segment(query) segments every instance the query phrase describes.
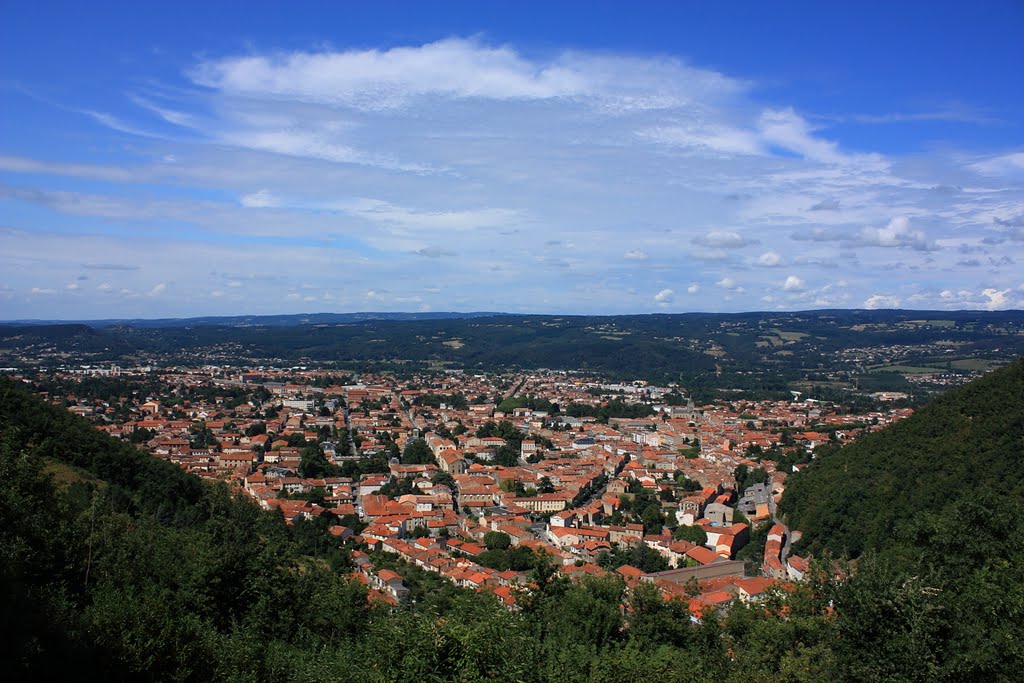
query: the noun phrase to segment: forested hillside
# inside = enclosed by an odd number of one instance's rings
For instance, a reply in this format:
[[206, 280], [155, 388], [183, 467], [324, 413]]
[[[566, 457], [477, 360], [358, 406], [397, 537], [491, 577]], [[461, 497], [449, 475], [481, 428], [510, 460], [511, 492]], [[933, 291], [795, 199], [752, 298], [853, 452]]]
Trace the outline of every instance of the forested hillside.
[[722, 613], [705, 613], [699, 624], [691, 621], [687, 603], [663, 601], [652, 587], [630, 590], [615, 576], [571, 582], [542, 562], [518, 612], [508, 612], [490, 594], [456, 591], [443, 601], [429, 598], [397, 608], [368, 605], [364, 587], [348, 578], [347, 553], [325, 545], [316, 528], [284, 525], [283, 519], [230, 496], [224, 487], [199, 483], [170, 466], [97, 433], [85, 422], [28, 394], [24, 387], [0, 377], [0, 651], [6, 680], [465, 681], [725, 681], [1018, 681], [1024, 652], [1018, 629], [1024, 614], [1024, 528], [1020, 500], [963, 500], [936, 517], [922, 517], [896, 550], [863, 556], [855, 573], [841, 581], [831, 580], [831, 568], [793, 591], [754, 605], [735, 604]]
[[929, 388], [909, 383], [906, 376], [945, 372], [965, 374], [1002, 364], [1024, 353], [1024, 316], [1018, 311], [850, 311], [836, 310], [782, 313], [690, 314], [611, 316], [498, 315], [434, 319], [355, 319], [319, 316], [280, 319], [211, 319], [107, 325], [0, 326], [0, 365], [20, 367], [113, 362], [144, 365], [214, 363], [227, 365], [328, 364], [346, 369], [406, 372], [435, 368], [499, 371], [542, 368], [588, 372], [623, 380], [645, 379], [658, 383], [679, 382], [692, 394], [706, 397], [714, 390], [742, 390], [763, 396], [788, 397], [790, 390], [813, 391], [817, 398], [849, 398], [845, 392], [893, 390], [926, 394]]
[[855, 557], [869, 549], [879, 550], [901, 542], [901, 537], [926, 515], [943, 512], [961, 501], [988, 500], [994, 515], [1007, 507], [1020, 506], [1024, 496], [1024, 359], [962, 387], [945, 393], [907, 419], [840, 449], [819, 449], [810, 468], [789, 480], [781, 507], [792, 527], [805, 531], [803, 546], [818, 554], [827, 549], [835, 555]]

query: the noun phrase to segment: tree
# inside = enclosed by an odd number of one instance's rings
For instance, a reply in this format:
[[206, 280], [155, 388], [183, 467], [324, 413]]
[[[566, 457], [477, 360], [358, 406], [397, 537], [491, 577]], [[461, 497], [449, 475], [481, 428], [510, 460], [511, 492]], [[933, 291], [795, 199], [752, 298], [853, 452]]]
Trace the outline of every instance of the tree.
[[511, 444], [507, 443], [499, 447], [494, 459], [495, 464], [505, 467], [514, 467], [519, 464], [520, 454], [520, 450]]
[[420, 438], [413, 441], [405, 447], [402, 453], [401, 460], [402, 464], [428, 464], [434, 462], [434, 457], [432, 452], [424, 439]]
[[455, 479], [450, 473], [438, 470], [431, 477], [431, 483], [437, 485], [443, 485], [448, 487], [454, 491], [457, 486]]
[[707, 542], [707, 535], [704, 529], [698, 525], [689, 526], [681, 525], [673, 531], [672, 536], [674, 540], [682, 540], [691, 542], [697, 545], [705, 545]]
[[247, 427], [245, 432], [246, 436], [252, 437], [259, 435], [266, 434], [266, 425], [263, 421], [254, 422]]
[[734, 476], [736, 480], [736, 491], [740, 493], [744, 492], [749, 487], [759, 483], [766, 483], [770, 480], [770, 476], [764, 468], [758, 467], [751, 469], [744, 465], [739, 465], [734, 471]]
[[197, 449], [207, 449], [217, 443], [216, 438], [212, 432], [207, 426], [204, 420], [191, 429], [190, 448]]
[[405, 495], [422, 495], [422, 492], [414, 482], [412, 477], [407, 476], [400, 479], [390, 481], [380, 488], [378, 493], [392, 499]]
[[620, 547], [614, 548], [611, 552], [603, 551], [597, 556], [597, 564], [611, 572], [624, 565], [629, 565], [637, 568], [647, 573], [662, 571], [669, 569], [669, 562], [659, 553], [642, 542], [624, 549]]
[[659, 505], [650, 505], [645, 509], [641, 515], [642, 522], [646, 533], [655, 534], [660, 534], [662, 530], [665, 520]]
[[314, 445], [310, 445], [303, 448], [300, 455], [299, 472], [299, 476], [306, 478], [320, 478], [334, 473], [334, 468], [328, 461], [318, 446]]
[[484, 535], [483, 540], [486, 547], [490, 550], [507, 550], [511, 544], [511, 539], [508, 534], [502, 532], [490, 531]]
[[155, 430], [144, 428], [136, 428], [129, 434], [129, 442], [133, 444], [139, 444], [144, 443], [152, 439], [156, 436]]

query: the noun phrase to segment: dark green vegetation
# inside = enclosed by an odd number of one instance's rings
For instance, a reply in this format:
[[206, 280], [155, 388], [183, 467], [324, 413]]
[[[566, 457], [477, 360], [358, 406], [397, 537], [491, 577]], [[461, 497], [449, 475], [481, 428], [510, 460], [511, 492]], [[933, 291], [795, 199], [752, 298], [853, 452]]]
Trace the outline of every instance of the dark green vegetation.
[[792, 526], [806, 532], [803, 544], [811, 552], [831, 551], [833, 555], [855, 557], [867, 549], [880, 550], [899, 543], [900, 533], [908, 531], [928, 513], [942, 513], [961, 501], [986, 499], [993, 515], [1024, 500], [1024, 359], [969, 384], [945, 393], [910, 417], [882, 431], [866, 435], [844, 448], [818, 448], [814, 463], [801, 474], [790, 478], [781, 508]]
[[250, 364], [283, 363], [330, 363], [342, 368], [405, 370], [442, 367], [487, 370], [543, 368], [588, 371], [614, 378], [682, 383], [698, 400], [719, 389], [738, 389], [761, 395], [784, 395], [794, 387], [820, 398], [850, 398], [844, 391], [912, 390], [902, 370], [917, 374], [923, 369], [963, 373], [1024, 354], [1024, 316], [1019, 312], [827, 311], [795, 313], [691, 314], [627, 316], [522, 316], [500, 315], [438, 319], [330, 321], [312, 316], [306, 321], [215, 320], [96, 325], [0, 326], [0, 365], [99, 361]]
[[[289, 527], [273, 516], [95, 431], [87, 423], [28, 395], [24, 388], [0, 378], [0, 650], [6, 679], [405, 681], [780, 681], [1017, 681], [1024, 655], [1018, 627], [1024, 614], [1024, 521], [1020, 499], [986, 498], [982, 492], [937, 514], [921, 515], [884, 554], [865, 553], [853, 575], [839, 583], [816, 573], [807, 585], [752, 607], [739, 605], [694, 625], [683, 602], [663, 602], [648, 585], [628, 593], [616, 577], [567, 581], [541, 556], [532, 571], [537, 590], [520, 598], [521, 612], [507, 612], [489, 595], [464, 592], [383, 555], [373, 560], [401, 571], [418, 601], [399, 608], [368, 607], [363, 587], [344, 578], [348, 557], [330, 547], [316, 525]], [[1021, 479], [1019, 460], [1005, 477]], [[503, 538], [490, 538], [494, 552], [502, 552]]]

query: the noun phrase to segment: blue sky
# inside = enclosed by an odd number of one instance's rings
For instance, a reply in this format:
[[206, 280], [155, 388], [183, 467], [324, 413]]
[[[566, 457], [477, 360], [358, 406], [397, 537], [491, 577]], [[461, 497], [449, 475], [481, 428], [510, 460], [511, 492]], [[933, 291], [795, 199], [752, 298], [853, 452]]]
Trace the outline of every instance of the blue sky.
[[784, 3], [466, 2], [360, 3], [0, 3], [0, 319], [145, 317], [371, 310], [493, 310], [546, 313], [620, 313], [838, 308], [1024, 309], [1024, 6], [1020, 2]]

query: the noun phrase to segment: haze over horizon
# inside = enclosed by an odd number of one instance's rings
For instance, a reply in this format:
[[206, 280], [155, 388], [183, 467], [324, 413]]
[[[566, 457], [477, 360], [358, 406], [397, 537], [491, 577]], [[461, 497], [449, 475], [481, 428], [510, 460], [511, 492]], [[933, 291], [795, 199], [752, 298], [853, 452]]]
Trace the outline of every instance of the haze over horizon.
[[486, 3], [306, 4], [297, 9], [261, 4], [122, 6], [106, 3], [4, 4], [0, 13], [0, 319], [106, 319], [289, 314], [310, 311], [505, 311], [511, 313], [599, 314], [805, 310], [819, 308], [1024, 309], [1024, 106], [1020, 80], [1024, 6], [1008, 1], [973, 3], [744, 6], [737, 13], [672, 3]]

